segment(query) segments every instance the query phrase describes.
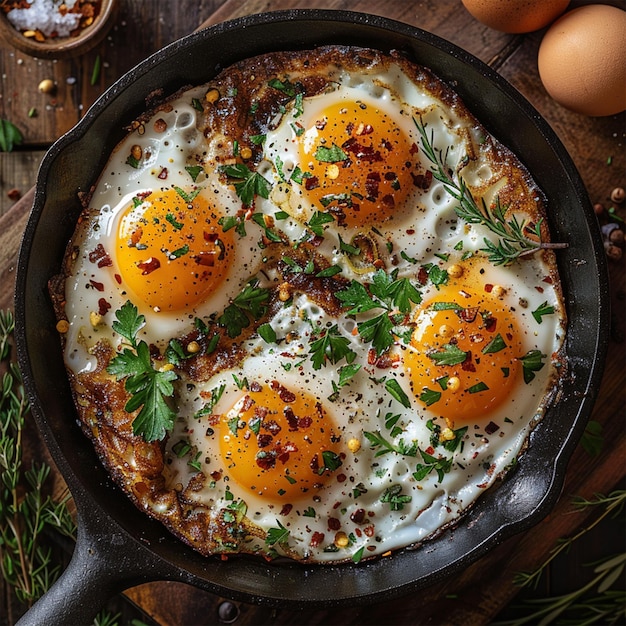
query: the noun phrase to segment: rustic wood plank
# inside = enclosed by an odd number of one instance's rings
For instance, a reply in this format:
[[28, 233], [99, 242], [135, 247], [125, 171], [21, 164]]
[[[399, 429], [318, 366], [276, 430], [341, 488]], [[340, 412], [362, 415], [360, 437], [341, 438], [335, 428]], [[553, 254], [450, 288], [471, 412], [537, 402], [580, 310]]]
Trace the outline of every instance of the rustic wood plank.
[[[4, 215], [18, 200], [30, 190], [36, 180], [37, 172], [45, 151], [20, 150], [10, 154], [0, 152], [0, 216]], [[17, 193], [19, 197], [10, 197], [13, 191]]]

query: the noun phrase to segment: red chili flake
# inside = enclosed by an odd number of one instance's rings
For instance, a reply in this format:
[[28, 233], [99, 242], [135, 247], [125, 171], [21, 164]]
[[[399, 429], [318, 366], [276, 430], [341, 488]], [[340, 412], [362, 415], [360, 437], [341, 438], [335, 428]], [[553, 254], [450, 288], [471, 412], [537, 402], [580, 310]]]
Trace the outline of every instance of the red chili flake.
[[318, 473], [320, 468], [318, 455], [316, 454], [311, 460], [309, 464], [309, 466], [316, 475]]
[[497, 322], [496, 318], [492, 317], [486, 317], [484, 320], [485, 329], [489, 332], [495, 332], [497, 324]]
[[252, 392], [258, 392], [262, 391], [262, 385], [257, 381], [253, 381], [253, 382], [249, 384], [249, 391]]
[[203, 234], [204, 240], [210, 243], [215, 243], [219, 238], [219, 234], [217, 233], [208, 232], [204, 231]]
[[256, 454], [256, 462], [259, 467], [264, 470], [268, 470], [275, 467], [276, 461], [275, 453], [272, 451], [262, 451]]
[[281, 431], [281, 427], [278, 423], [273, 420], [263, 421], [263, 428], [275, 436]]
[[286, 442], [277, 452], [277, 459], [284, 464], [288, 462], [290, 454], [298, 451], [297, 446], [291, 442]]
[[90, 280], [90, 285], [95, 289], [98, 291], [103, 292], [104, 290], [104, 285], [103, 283], [92, 280]]
[[338, 474], [336, 477], [338, 483], [342, 483], [346, 481], [347, 480], [347, 476], [345, 474], [341, 473], [342, 474]]
[[409, 153], [413, 155], [419, 152], [419, 148], [417, 144], [413, 142], [409, 150]]
[[306, 177], [304, 185], [306, 190], [309, 191], [315, 189], [319, 187], [319, 178], [316, 176], [312, 176], [307, 178]]
[[369, 172], [366, 177], [365, 186], [366, 193], [368, 198], [378, 198], [379, 192], [379, 187], [381, 180], [380, 174], [377, 172]]
[[484, 289], [485, 292], [487, 293], [491, 293], [494, 285], [487, 283], [489, 284], [485, 284]]
[[489, 435], [491, 435], [498, 431], [500, 429], [499, 425], [498, 425], [492, 421], [491, 421], [486, 425], [485, 429], [485, 433]]
[[395, 206], [395, 197], [391, 194], [385, 194], [382, 199], [381, 202], [386, 209], [393, 209]]
[[117, 283], [121, 285], [122, 281], [122, 276], [116, 273], [114, 276], [115, 279]]
[[241, 409], [242, 413], [247, 411], [253, 406], [255, 402], [254, 401], [247, 393], [242, 402]]
[[435, 452], [433, 447], [431, 446], [430, 446], [424, 451], [428, 454], [432, 456], [434, 453]]
[[419, 189], [426, 191], [430, 189], [432, 182], [433, 176], [431, 171], [427, 171], [424, 173], [416, 173], [411, 172], [411, 178], [412, 176], [414, 186]]
[[476, 369], [471, 351], [467, 351], [465, 360], [461, 364], [461, 368], [463, 371], [474, 372], [476, 371]]
[[368, 354], [367, 358], [368, 362], [369, 365], [373, 365], [376, 363], [377, 357], [376, 349], [372, 348], [368, 350]]
[[139, 262], [137, 265], [141, 271], [143, 276], [147, 275], [160, 268], [160, 261], [154, 257], [150, 257], [149, 259], [143, 262]]
[[216, 253], [213, 251], [208, 252], [204, 251], [200, 251], [195, 257], [196, 264], [206, 267], [215, 267], [215, 261]]
[[313, 534], [310, 541], [310, 546], [313, 547], [317, 547], [323, 542], [325, 537], [324, 533], [321, 533], [317, 531], [313, 533]]
[[471, 307], [469, 308], [465, 308], [458, 311], [457, 314], [461, 320], [467, 323], [471, 323], [475, 321], [477, 315], [479, 310], [478, 307]]
[[289, 514], [293, 508], [293, 505], [289, 503], [283, 505], [279, 514], [282, 516], [285, 516]]
[[90, 253], [89, 251], [88, 258], [91, 263], [96, 263], [104, 258], [108, 256], [104, 247], [100, 242]]
[[163, 167], [158, 175], [158, 178], [162, 180], [163, 180], [167, 179], [168, 175], [168, 169], [164, 167]]
[[544, 291], [543, 287], [537, 286], [535, 288], [539, 293], [543, 293]]
[[418, 281], [421, 285], [425, 285], [427, 283], [428, 279], [428, 271], [423, 266], [418, 270], [418, 274], [417, 277]]
[[98, 301], [98, 311], [99, 315], [103, 316], [110, 310], [111, 306], [111, 304], [104, 298], [100, 298]]
[[312, 425], [313, 419], [309, 416], [305, 416], [303, 417], [298, 419], [298, 429], [303, 430], [309, 429]]
[[353, 154], [356, 158], [366, 162], [379, 162], [383, 161], [381, 153], [372, 146], [365, 146], [361, 144], [354, 138], [350, 138], [345, 142], [341, 146], [344, 151]]
[[543, 280], [544, 283], [548, 284], [552, 284], [553, 282], [552, 277], [548, 276], [546, 276]]
[[289, 427], [289, 431], [293, 432], [298, 430], [298, 419], [294, 413], [291, 407], [288, 406], [284, 408], [283, 413]]
[[269, 446], [273, 440], [273, 436], [271, 434], [263, 433], [262, 433], [257, 435], [257, 444], [259, 448], [263, 448]]
[[364, 522], [365, 520], [365, 510], [361, 508], [356, 510], [350, 515], [350, 517], [351, 521], [356, 524], [360, 524]]
[[328, 520], [328, 526], [329, 530], [334, 531], [338, 531], [341, 527], [341, 523], [339, 519], [331, 517], [329, 517]]
[[212, 479], [212, 480], [217, 481], [221, 479], [221, 472], [216, 470], [217, 471], [213, 471], [210, 475]]
[[374, 525], [369, 525], [363, 529], [364, 534], [368, 537], [373, 537], [375, 533], [375, 529]]
[[[388, 369], [394, 367], [396, 367], [400, 359], [400, 355], [397, 354], [393, 355], [388, 353], [384, 353], [378, 357], [375, 361], [375, 366], [380, 369]], [[369, 362], [369, 352], [368, 354], [368, 364]]]

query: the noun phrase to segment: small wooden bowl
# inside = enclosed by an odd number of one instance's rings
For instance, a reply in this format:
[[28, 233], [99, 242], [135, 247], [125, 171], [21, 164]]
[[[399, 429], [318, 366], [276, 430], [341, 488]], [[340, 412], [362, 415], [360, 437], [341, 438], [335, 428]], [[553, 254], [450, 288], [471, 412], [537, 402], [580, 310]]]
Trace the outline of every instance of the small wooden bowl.
[[74, 36], [48, 38], [43, 42], [38, 41], [33, 37], [27, 37], [10, 23], [5, 13], [0, 10], [0, 34], [4, 40], [17, 49], [34, 57], [46, 59], [60, 59], [79, 56], [91, 49], [103, 40], [113, 23], [117, 9], [118, 0], [101, 0], [99, 12], [92, 24], [82, 29], [78, 35]]

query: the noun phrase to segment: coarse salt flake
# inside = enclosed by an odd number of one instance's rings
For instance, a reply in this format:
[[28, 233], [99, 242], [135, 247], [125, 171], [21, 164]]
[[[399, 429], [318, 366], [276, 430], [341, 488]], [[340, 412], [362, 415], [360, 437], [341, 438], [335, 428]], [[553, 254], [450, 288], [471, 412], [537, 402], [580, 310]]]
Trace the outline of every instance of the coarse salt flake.
[[[79, 25], [81, 14], [68, 12], [63, 15], [59, 11], [59, 3], [52, 0], [33, 0], [29, 8], [19, 9], [13, 9], [7, 13], [7, 18], [17, 30], [39, 30], [47, 37], [55, 34], [59, 37], [68, 37]], [[63, 3], [70, 9], [74, 6], [76, 0], [67, 0]]]

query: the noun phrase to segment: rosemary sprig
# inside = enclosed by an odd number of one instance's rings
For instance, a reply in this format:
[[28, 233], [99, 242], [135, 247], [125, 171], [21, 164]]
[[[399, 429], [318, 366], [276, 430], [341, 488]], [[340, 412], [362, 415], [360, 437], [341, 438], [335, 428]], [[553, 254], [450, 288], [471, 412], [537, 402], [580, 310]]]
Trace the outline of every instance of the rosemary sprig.
[[434, 130], [428, 135], [425, 124], [421, 116], [414, 121], [420, 135], [423, 152], [431, 163], [431, 170], [434, 178], [442, 183], [446, 192], [458, 201], [458, 206], [454, 208], [457, 216], [469, 224], [478, 224], [487, 227], [497, 238], [495, 243], [488, 238], [484, 238], [485, 247], [480, 249], [494, 265], [510, 265], [520, 257], [531, 254], [543, 248], [565, 248], [567, 244], [554, 244], [541, 241], [541, 219], [530, 231], [536, 239], [527, 237], [524, 233], [529, 230], [526, 220], [520, 221], [514, 214], [510, 219], [506, 218], [507, 207], [502, 206], [497, 195], [493, 206], [488, 206], [482, 197], [479, 206], [462, 177], [456, 176], [446, 164], [444, 151], [434, 148]]
[[[626, 568], [626, 552], [623, 551], [596, 564], [593, 570], [594, 577], [574, 591], [555, 597], [526, 600], [527, 605], [539, 608], [526, 615], [510, 621], [496, 622], [497, 626], [522, 626], [526, 624], [550, 624], [559, 618], [558, 623], [574, 623], [578, 626], [601, 624], [625, 623], [626, 614], [626, 592], [611, 588], [621, 578]], [[626, 490], [617, 490], [606, 496], [597, 493], [594, 500], [589, 500], [577, 497], [573, 499], [574, 512], [593, 506], [604, 506], [602, 512], [596, 519], [573, 536], [560, 541], [547, 558], [535, 571], [519, 573], [514, 579], [514, 583], [519, 586], [535, 586], [546, 567], [556, 556], [589, 531], [607, 516], [620, 514], [626, 504]], [[567, 620], [566, 612], [574, 617], [571, 622]], [[595, 590], [595, 595], [589, 594]]]
[[46, 463], [33, 463], [29, 469], [22, 468], [22, 443], [24, 424], [29, 410], [21, 382], [21, 376], [15, 363], [5, 363], [10, 355], [10, 339], [14, 326], [12, 313], [0, 311], [0, 359], [6, 370], [2, 377], [0, 395], [0, 571], [4, 579], [13, 590], [19, 603], [30, 605], [50, 587], [60, 573], [60, 566], [54, 562], [51, 549], [44, 540], [44, 534], [50, 530], [72, 538], [75, 536], [75, 526], [67, 506], [69, 495], [57, 502], [44, 494], [45, 484], [51, 469]]
[[595, 500], [587, 500], [577, 497], [573, 499], [574, 512], [579, 511], [592, 506], [604, 506], [605, 508], [599, 516], [573, 536], [560, 540], [550, 553], [549, 557], [534, 572], [522, 572], [517, 574], [514, 579], [514, 584], [521, 587], [525, 587], [531, 585], [535, 586], [543, 572], [550, 562], [554, 560], [558, 554], [567, 549], [578, 539], [583, 536], [594, 527], [603, 519], [611, 514], [617, 514], [623, 509], [626, 504], [626, 491], [616, 491], [606, 496], [598, 494]]

